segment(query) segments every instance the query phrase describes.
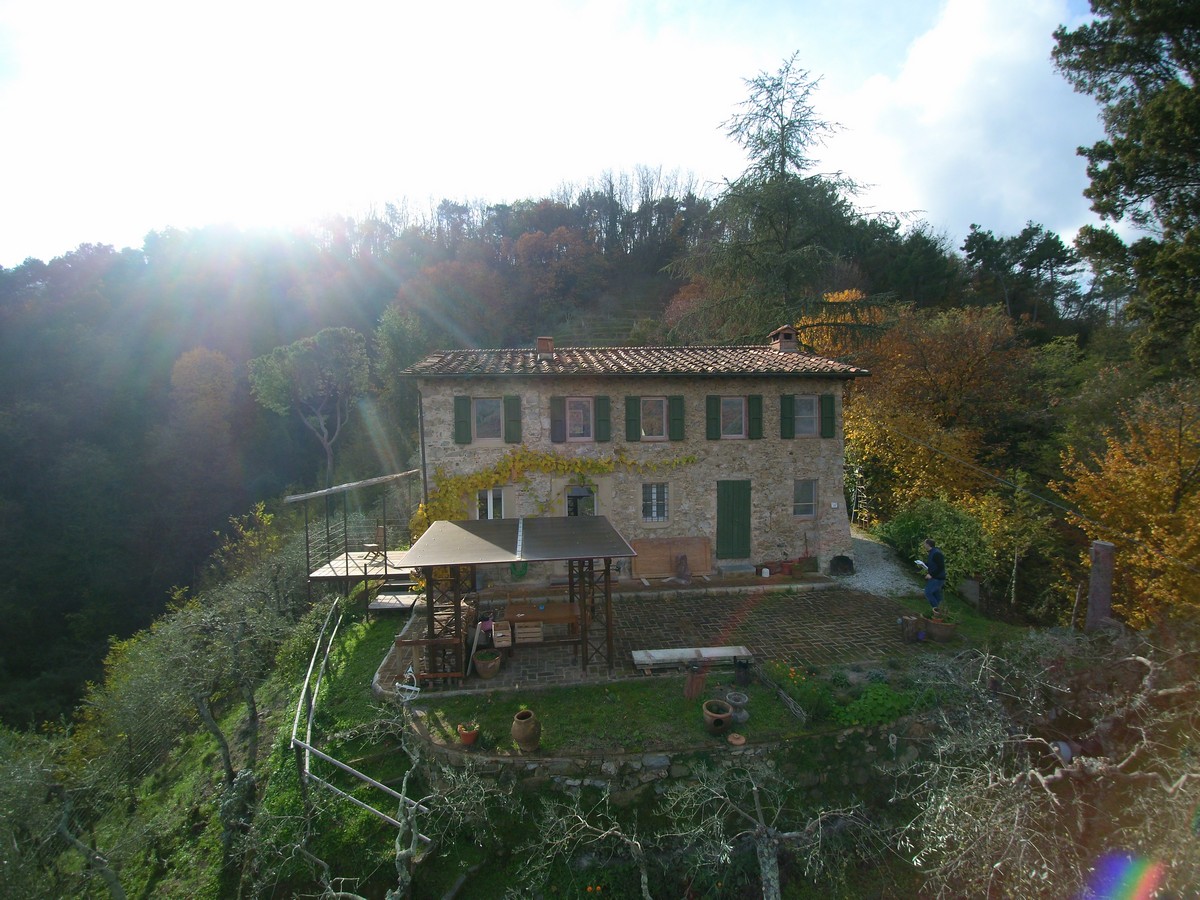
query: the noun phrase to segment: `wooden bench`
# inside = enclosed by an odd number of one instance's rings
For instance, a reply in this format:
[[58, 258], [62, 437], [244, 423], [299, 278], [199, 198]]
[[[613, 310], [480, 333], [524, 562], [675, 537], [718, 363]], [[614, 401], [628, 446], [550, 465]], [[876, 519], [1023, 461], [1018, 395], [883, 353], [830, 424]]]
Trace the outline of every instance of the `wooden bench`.
[[733, 664], [740, 661], [753, 662], [753, 655], [745, 646], [724, 646], [714, 647], [662, 649], [632, 651], [634, 667], [647, 675], [656, 669], [684, 669], [697, 662], [709, 667], [716, 665]]

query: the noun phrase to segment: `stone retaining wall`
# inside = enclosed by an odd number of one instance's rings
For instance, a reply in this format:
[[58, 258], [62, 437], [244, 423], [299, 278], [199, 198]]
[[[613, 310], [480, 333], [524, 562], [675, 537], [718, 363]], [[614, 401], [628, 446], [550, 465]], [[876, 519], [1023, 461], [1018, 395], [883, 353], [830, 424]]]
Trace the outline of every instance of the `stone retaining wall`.
[[479, 773], [528, 788], [550, 787], [572, 792], [584, 786], [609, 790], [615, 798], [633, 798], [649, 791], [660, 792], [673, 780], [692, 778], [694, 772], [724, 759], [771, 758], [778, 763], [781, 773], [814, 799], [830, 793], [843, 793], [885, 779], [886, 773], [916, 760], [929, 729], [919, 715], [882, 726], [853, 728], [837, 731], [819, 732], [778, 742], [750, 743], [736, 748], [714, 737], [710, 746], [677, 750], [555, 757], [536, 754], [505, 755], [485, 753], [455, 745], [428, 744], [434, 757], [451, 766], [473, 765]]

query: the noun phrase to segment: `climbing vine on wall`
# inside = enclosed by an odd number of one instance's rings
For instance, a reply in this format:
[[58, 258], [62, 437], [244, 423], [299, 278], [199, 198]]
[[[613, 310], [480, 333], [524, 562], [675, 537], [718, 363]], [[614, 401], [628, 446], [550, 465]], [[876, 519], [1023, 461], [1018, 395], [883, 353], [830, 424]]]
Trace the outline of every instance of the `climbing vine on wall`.
[[[637, 461], [620, 448], [610, 455], [597, 457], [587, 456], [568, 456], [550, 451], [542, 451], [520, 445], [510, 449], [491, 467], [460, 475], [447, 475], [439, 467], [434, 474], [435, 487], [430, 491], [427, 502], [421, 503], [409, 522], [414, 542], [435, 521], [467, 518], [467, 504], [478, 492], [506, 484], [528, 484], [530, 474], [573, 478], [577, 484], [591, 484], [594, 478], [610, 474], [619, 469], [638, 474], [646, 474], [679, 468], [697, 462], [697, 456], [688, 455], [652, 462]], [[543, 515], [553, 502], [552, 496], [539, 500], [538, 509]]]

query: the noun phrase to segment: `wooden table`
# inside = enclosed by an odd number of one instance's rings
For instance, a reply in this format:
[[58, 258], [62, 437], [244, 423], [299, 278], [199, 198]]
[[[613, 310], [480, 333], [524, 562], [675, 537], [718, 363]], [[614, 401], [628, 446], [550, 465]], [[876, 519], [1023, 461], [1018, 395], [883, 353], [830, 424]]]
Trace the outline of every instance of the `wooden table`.
[[565, 624], [569, 626], [577, 626], [579, 622], [579, 602], [559, 601], [550, 601], [545, 603], [510, 602], [506, 604], [503, 618], [512, 623], [526, 621], [541, 622], [545, 624]]
[[[511, 623], [513, 630], [513, 641], [508, 650], [511, 656], [515, 645], [521, 643], [522, 624], [527, 623], [552, 624], [567, 624], [568, 640], [574, 645], [578, 645], [579, 621], [580, 610], [578, 602], [549, 601], [544, 603], [509, 602], [504, 609], [503, 620]], [[541, 637], [534, 637], [532, 641], [542, 641]], [[573, 646], [573, 653], [577, 652], [577, 646]], [[528, 638], [523, 642], [530, 642]]]

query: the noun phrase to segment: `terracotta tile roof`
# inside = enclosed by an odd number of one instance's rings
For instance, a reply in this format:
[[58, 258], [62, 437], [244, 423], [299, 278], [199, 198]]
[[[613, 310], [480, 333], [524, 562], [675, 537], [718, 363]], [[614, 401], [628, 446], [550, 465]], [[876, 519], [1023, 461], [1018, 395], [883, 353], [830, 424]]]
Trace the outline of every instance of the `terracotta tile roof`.
[[809, 376], [847, 379], [870, 374], [867, 370], [805, 353], [779, 351], [768, 345], [746, 345], [742, 346], [599, 347], [557, 348], [540, 358], [537, 349], [452, 350], [435, 352], [407, 369], [402, 375], [417, 377], [513, 376], [534, 375], [683, 375], [703, 377], [739, 375], [762, 376]]

